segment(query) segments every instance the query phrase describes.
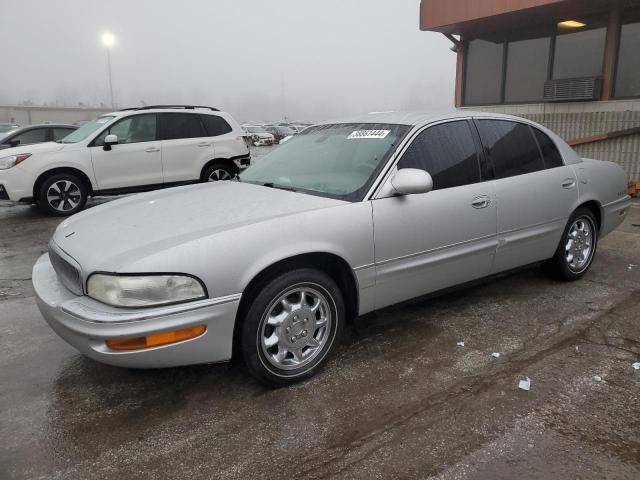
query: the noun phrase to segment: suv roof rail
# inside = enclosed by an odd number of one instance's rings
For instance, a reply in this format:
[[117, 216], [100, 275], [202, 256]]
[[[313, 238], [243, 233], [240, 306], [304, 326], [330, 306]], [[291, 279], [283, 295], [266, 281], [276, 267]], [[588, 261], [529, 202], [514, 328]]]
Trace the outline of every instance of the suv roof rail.
[[221, 111], [217, 108], [208, 106], [190, 105], [147, 105], [149, 106], [135, 107], [131, 107], [122, 109], [119, 111], [138, 110], [161, 109], [197, 109], [195, 108], [202, 109], [208, 109], [214, 111]]

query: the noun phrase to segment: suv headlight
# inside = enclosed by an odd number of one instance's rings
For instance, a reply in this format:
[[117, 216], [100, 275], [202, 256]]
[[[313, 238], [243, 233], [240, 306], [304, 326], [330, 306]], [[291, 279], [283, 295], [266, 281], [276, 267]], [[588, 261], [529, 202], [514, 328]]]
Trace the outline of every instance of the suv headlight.
[[25, 160], [32, 155], [29, 153], [23, 153], [25, 154], [20, 154], [8, 156], [0, 158], [0, 170], [9, 169]]
[[117, 307], [140, 307], [157, 306], [196, 300], [207, 298], [206, 289], [198, 279], [185, 275], [168, 275], [164, 274], [154, 275], [117, 275], [100, 273], [91, 275], [88, 281], [87, 288], [88, 296], [98, 301]]

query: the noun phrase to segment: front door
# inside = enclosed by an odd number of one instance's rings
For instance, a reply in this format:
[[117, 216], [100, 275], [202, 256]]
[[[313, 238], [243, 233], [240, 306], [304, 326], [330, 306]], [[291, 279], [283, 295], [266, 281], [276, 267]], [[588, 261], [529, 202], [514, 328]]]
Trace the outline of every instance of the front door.
[[[152, 185], [161, 185], [163, 181], [161, 143], [158, 139], [157, 130], [157, 114], [139, 114], [127, 117], [115, 123], [101, 134], [92, 142], [90, 147], [94, 171], [99, 190], [122, 189]], [[112, 146], [110, 150], [103, 150], [104, 138], [111, 133], [118, 136], [118, 144]]]
[[376, 309], [395, 303], [488, 275], [491, 271], [496, 245], [496, 201], [491, 182], [484, 182], [480, 169], [478, 146], [470, 121], [459, 120], [434, 125], [419, 133], [399, 160], [397, 168], [421, 168], [431, 174], [434, 182], [434, 189], [429, 193], [376, 199], [372, 201], [374, 224], [376, 279]]

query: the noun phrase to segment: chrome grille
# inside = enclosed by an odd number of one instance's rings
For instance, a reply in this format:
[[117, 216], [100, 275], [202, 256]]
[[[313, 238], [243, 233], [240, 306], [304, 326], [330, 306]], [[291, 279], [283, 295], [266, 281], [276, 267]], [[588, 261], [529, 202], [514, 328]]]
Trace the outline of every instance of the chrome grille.
[[54, 246], [50, 242], [49, 247], [49, 257], [53, 267], [59, 279], [64, 286], [75, 294], [79, 295], [83, 295], [82, 280], [82, 276], [80, 270], [62, 257], [56, 250]]

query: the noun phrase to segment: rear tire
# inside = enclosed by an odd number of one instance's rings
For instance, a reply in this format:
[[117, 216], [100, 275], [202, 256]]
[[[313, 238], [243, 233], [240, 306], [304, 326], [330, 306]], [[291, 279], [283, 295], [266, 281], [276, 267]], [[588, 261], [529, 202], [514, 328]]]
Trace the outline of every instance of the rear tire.
[[284, 273], [269, 281], [253, 297], [241, 327], [240, 341], [243, 358], [250, 373], [259, 381], [273, 388], [291, 384], [307, 379], [316, 374], [326, 363], [338, 344], [346, 318], [343, 296], [336, 282], [325, 273], [309, 268], [303, 268]]
[[596, 252], [598, 240], [598, 225], [594, 214], [588, 209], [579, 207], [571, 216], [563, 232], [560, 242], [553, 258], [544, 265], [546, 271], [555, 278], [564, 281], [575, 281], [582, 277], [590, 267]]
[[45, 179], [40, 186], [37, 197], [37, 201], [38, 205], [43, 212], [55, 216], [67, 216], [72, 215], [82, 210], [86, 203], [88, 195], [87, 187], [81, 179], [74, 175], [66, 173], [52, 175]]
[[214, 163], [204, 169], [202, 176], [202, 182], [210, 182], [224, 180], [232, 180], [235, 175], [235, 171], [231, 167], [226, 164], [222, 163]]

